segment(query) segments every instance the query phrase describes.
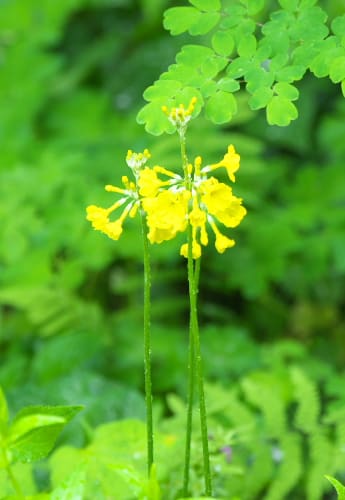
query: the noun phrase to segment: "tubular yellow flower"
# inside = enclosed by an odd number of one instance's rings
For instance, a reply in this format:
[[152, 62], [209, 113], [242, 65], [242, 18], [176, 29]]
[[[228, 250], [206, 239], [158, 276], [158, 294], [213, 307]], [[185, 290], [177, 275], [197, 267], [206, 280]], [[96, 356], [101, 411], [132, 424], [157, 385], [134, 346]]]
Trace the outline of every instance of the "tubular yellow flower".
[[220, 162], [204, 167], [202, 170], [204, 173], [212, 171], [218, 168], [222, 167], [226, 168], [229, 177], [232, 182], [235, 182], [235, 177], [234, 173], [239, 169], [240, 165], [240, 156], [236, 152], [234, 147], [232, 144], [228, 146], [228, 151]]
[[[109, 185], [105, 185], [105, 190], [113, 193], [120, 194], [121, 198], [108, 208], [104, 208], [93, 205], [87, 207], [87, 218], [92, 224], [93, 228], [102, 232], [112, 239], [118, 240], [123, 232], [123, 224], [127, 216], [134, 218], [140, 205], [140, 201], [137, 184], [140, 171], [150, 157], [150, 152], [146, 149], [143, 153], [134, 153], [129, 149], [126, 160], [128, 165], [132, 170], [136, 182], [130, 181], [127, 176], [122, 176], [122, 183], [124, 187]], [[123, 205], [126, 205], [119, 217], [115, 220], [111, 221], [109, 217], [115, 211]], [[160, 187], [162, 183], [157, 177], [157, 182]]]

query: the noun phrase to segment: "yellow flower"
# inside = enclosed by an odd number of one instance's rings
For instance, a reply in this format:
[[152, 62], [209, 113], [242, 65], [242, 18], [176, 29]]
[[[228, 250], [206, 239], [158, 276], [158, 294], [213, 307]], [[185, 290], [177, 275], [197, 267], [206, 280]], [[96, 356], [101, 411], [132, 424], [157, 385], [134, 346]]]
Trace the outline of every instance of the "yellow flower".
[[[106, 185], [104, 190], [121, 195], [121, 198], [108, 208], [104, 208], [93, 205], [87, 207], [87, 218], [92, 224], [93, 228], [102, 232], [112, 239], [118, 240], [123, 232], [123, 223], [127, 216], [134, 217], [136, 214], [140, 205], [140, 200], [137, 185], [137, 180], [140, 174], [140, 170], [144, 166], [150, 155], [149, 151], [145, 149], [143, 153], [134, 153], [129, 149], [126, 159], [128, 166], [132, 169], [136, 182], [130, 181], [127, 176], [122, 176], [122, 182], [124, 187], [120, 187], [111, 185]], [[123, 205], [126, 205], [119, 217], [115, 220], [111, 221], [109, 217], [115, 211]], [[157, 182], [161, 185], [161, 181], [157, 178]]]
[[164, 190], [155, 197], [143, 199], [143, 207], [147, 214], [147, 224], [149, 229], [148, 238], [151, 243], [160, 243], [174, 238], [178, 232], [182, 232], [186, 230], [188, 221], [188, 202], [190, 195], [189, 191], [174, 192], [170, 190]]
[[240, 165], [240, 156], [237, 154], [233, 145], [228, 145], [228, 151], [220, 162], [204, 167], [203, 172], [209, 172], [221, 167], [227, 168], [226, 169], [229, 177], [232, 182], [235, 182], [235, 177], [234, 173], [239, 169]]
[[[217, 221], [227, 227], [237, 227], [246, 214], [246, 210], [242, 205], [242, 200], [233, 195], [231, 187], [218, 181], [215, 177], [207, 178], [207, 172], [211, 172], [211, 167], [201, 168], [202, 160], [200, 156], [195, 159], [194, 165], [188, 165], [187, 172], [188, 176], [187, 180], [161, 167], [155, 167], [151, 169], [145, 168], [141, 173], [142, 177], [140, 178], [141, 188], [140, 194], [145, 195], [146, 193], [152, 196], [143, 200], [143, 207], [146, 212], [149, 231], [149, 239], [151, 243], [158, 243], [174, 238], [178, 232], [184, 232], [187, 228], [189, 222], [192, 227], [192, 254], [194, 259], [199, 258], [202, 252], [201, 245], [206, 246], [209, 241], [207, 230], [207, 224], [211, 227], [215, 237], [215, 246], [218, 252], [222, 253], [228, 248], [234, 247], [235, 241], [222, 234], [216, 225]], [[188, 257], [188, 244], [183, 244], [180, 251], [181, 255]], [[235, 155], [233, 147], [229, 147], [225, 161], [233, 161], [228, 158]], [[168, 181], [163, 181], [156, 175], [161, 173], [170, 178]]]
[[186, 127], [192, 116], [193, 110], [194, 112], [196, 101], [197, 103], [197, 98], [193, 97], [190, 102], [187, 108], [185, 108], [184, 104], [180, 104], [178, 107], [174, 107], [169, 110], [167, 106], [162, 106], [162, 111], [167, 115], [170, 122], [175, 125], [178, 131], [185, 131]]

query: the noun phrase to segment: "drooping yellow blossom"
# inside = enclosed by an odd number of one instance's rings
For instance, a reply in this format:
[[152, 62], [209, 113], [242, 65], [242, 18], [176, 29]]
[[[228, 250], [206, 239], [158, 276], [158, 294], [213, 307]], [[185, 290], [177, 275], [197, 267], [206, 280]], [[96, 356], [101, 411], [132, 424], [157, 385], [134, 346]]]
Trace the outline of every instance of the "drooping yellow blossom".
[[228, 146], [228, 152], [224, 155], [223, 159], [219, 162], [206, 167], [202, 170], [206, 173], [214, 170], [223, 166], [227, 171], [229, 177], [232, 182], [235, 182], [235, 177], [234, 173], [239, 169], [240, 163], [240, 156], [236, 152], [234, 147], [232, 144]]
[[[201, 167], [202, 161], [201, 157], [197, 157], [193, 165], [188, 165], [187, 171], [188, 177], [187, 181], [177, 174], [157, 166], [149, 173], [142, 170], [139, 177], [139, 183], [141, 187], [141, 195], [147, 193], [149, 197], [143, 199], [143, 206], [147, 215], [147, 224], [149, 228], [149, 239], [151, 243], [157, 243], [174, 238], [178, 232], [184, 232], [187, 228], [189, 222], [192, 227], [192, 253], [194, 260], [201, 256], [201, 245], [206, 246], [209, 241], [207, 226], [211, 228], [215, 238], [215, 246], [218, 252], [222, 253], [228, 248], [234, 247], [235, 241], [222, 234], [216, 223], [218, 222], [229, 228], [237, 227], [246, 214], [246, 210], [242, 205], [242, 200], [233, 194], [231, 187], [219, 181], [214, 177], [208, 177], [207, 173], [213, 170], [212, 166]], [[188, 257], [188, 243], [182, 245], [180, 253], [184, 256]], [[233, 147], [228, 147], [228, 154], [238, 156]], [[166, 176], [169, 180], [160, 180], [159, 173]], [[154, 182], [148, 183], [151, 177]]]
[[[134, 153], [129, 149], [126, 159], [128, 166], [132, 169], [136, 182], [130, 181], [127, 176], [122, 176], [122, 182], [124, 187], [120, 187], [111, 185], [105, 185], [105, 191], [121, 194], [121, 198], [108, 208], [104, 208], [93, 205], [87, 207], [87, 218], [92, 224], [93, 228], [102, 232], [112, 239], [118, 240], [123, 232], [123, 224], [127, 216], [133, 218], [136, 214], [140, 205], [140, 200], [136, 183], [140, 172], [151, 155], [146, 148], [143, 153]], [[110, 220], [110, 215], [123, 205], [126, 205], [118, 218], [114, 220]]]

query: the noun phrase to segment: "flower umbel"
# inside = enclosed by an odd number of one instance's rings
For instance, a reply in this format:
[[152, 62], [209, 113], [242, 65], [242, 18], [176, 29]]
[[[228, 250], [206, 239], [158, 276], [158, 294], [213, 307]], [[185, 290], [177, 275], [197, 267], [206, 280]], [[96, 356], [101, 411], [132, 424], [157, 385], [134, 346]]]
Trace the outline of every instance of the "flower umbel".
[[167, 106], [162, 106], [162, 111], [167, 115], [170, 122], [175, 125], [179, 133], [182, 131], [184, 132], [186, 127], [188, 123], [191, 119], [193, 111], [194, 111], [196, 102], [197, 102], [197, 98], [193, 97], [190, 102], [187, 108], [185, 108], [184, 104], [180, 104], [178, 107], [174, 107], [169, 110]]
[[[178, 232], [185, 232], [189, 222], [192, 227], [192, 253], [194, 259], [200, 258], [202, 252], [201, 247], [208, 245], [209, 239], [207, 228], [210, 227], [215, 237], [215, 246], [218, 252], [222, 253], [228, 248], [234, 247], [235, 241], [222, 233], [217, 224], [219, 223], [228, 228], [233, 228], [239, 225], [246, 213], [246, 209], [242, 205], [242, 200], [234, 195], [231, 187], [212, 176], [208, 178], [207, 174], [219, 167], [224, 166], [228, 171], [230, 179], [234, 178], [234, 173], [239, 167], [239, 156], [232, 145], [228, 147], [228, 152], [218, 164], [201, 167], [202, 157], [195, 158], [194, 165], [188, 164], [188, 178], [184, 179], [179, 175], [158, 166], [151, 169], [147, 167], [139, 173], [138, 183], [141, 195], [146, 196], [143, 200], [143, 206], [147, 215], [147, 224], [149, 228], [148, 236], [151, 243], [160, 243], [174, 238]], [[181, 246], [181, 255], [188, 257], [188, 243]], [[163, 174], [167, 179], [163, 181], [157, 174]]]

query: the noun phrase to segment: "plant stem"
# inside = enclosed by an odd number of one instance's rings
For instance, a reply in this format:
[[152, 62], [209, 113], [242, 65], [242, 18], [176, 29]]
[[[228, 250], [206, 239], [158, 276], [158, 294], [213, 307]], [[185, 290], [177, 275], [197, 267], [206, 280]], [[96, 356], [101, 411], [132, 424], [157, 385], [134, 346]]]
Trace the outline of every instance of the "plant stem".
[[24, 500], [24, 496], [20, 486], [16, 479], [14, 475], [7, 457], [6, 452], [4, 448], [2, 448], [2, 453], [5, 465], [6, 471], [13, 488], [15, 491], [18, 497], [19, 498]]
[[[187, 412], [186, 435], [184, 472], [182, 496], [187, 496], [188, 492], [190, 463], [193, 409], [195, 377], [197, 381], [199, 400], [199, 406], [201, 431], [203, 454], [205, 489], [206, 495], [212, 496], [212, 487], [209, 456], [206, 408], [204, 392], [202, 365], [198, 321], [197, 304], [198, 286], [200, 270], [200, 259], [197, 259], [194, 267], [194, 261], [192, 253], [192, 243], [193, 237], [191, 223], [188, 227], [188, 275], [190, 306], [189, 340], [188, 373], [189, 377], [187, 403]], [[187, 189], [191, 189], [191, 180], [188, 174], [188, 159], [186, 151], [185, 136], [185, 129], [181, 129], [179, 132], [181, 157], [186, 186]]]
[[140, 209], [143, 244], [144, 278], [144, 368], [145, 390], [146, 415], [147, 435], [147, 458], [148, 474], [149, 476], [154, 459], [154, 448], [153, 427], [152, 404], [152, 388], [151, 365], [151, 333], [150, 328], [151, 306], [151, 275], [150, 256], [147, 235], [147, 225], [143, 211]]
[[207, 419], [203, 377], [202, 361], [198, 321], [197, 302], [198, 287], [196, 278], [199, 273], [198, 268], [194, 268], [194, 262], [192, 254], [192, 228], [189, 224], [188, 237], [188, 278], [189, 286], [190, 308], [190, 315], [191, 333], [193, 337], [194, 351], [194, 369], [197, 382], [199, 399], [199, 407], [203, 456], [205, 488], [205, 494], [208, 496], [212, 496], [212, 487], [208, 443], [208, 438]]

